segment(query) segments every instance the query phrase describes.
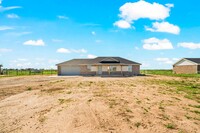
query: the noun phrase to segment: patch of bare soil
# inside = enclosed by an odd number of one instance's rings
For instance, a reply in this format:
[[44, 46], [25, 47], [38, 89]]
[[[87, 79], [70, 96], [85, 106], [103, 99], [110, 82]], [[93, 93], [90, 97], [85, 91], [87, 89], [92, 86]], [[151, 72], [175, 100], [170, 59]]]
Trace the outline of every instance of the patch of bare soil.
[[[150, 133], [200, 133], [200, 109], [198, 101], [186, 98], [184, 93], [177, 93], [176, 87], [172, 87], [155, 81], [179, 81], [194, 80], [174, 77], [158, 76], [135, 77], [125, 78], [112, 78], [90, 77], [64, 77], [30, 76], [26, 76], [24, 77], [20, 77], [4, 78], [0, 79], [0, 133], [15, 132], [25, 133], [30, 132], [54, 133], [61, 132], [78, 133], [83, 132], [87, 133], [102, 132], [116, 133], [133, 132], [139, 133], [143, 132]], [[199, 82], [199, 80], [195, 80], [195, 82]]]

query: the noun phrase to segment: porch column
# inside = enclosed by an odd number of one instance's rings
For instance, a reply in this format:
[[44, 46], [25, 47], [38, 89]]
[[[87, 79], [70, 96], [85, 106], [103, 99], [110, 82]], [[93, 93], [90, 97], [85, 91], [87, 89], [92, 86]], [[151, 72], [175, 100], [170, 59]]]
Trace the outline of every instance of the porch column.
[[97, 73], [99, 72], [98, 68], [99, 70], [98, 66], [94, 66], [96, 67], [96, 74], [98, 77], [99, 74]]
[[122, 64], [121, 66], [121, 76], [122, 74]]
[[110, 66], [108, 66], [108, 71], [110, 76]]

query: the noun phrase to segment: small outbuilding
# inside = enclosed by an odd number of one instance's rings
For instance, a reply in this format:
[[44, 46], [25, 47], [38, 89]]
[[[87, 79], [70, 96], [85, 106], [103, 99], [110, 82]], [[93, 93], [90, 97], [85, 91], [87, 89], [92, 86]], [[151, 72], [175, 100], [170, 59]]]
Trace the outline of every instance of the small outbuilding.
[[98, 58], [90, 59], [74, 59], [61, 63], [57, 64], [58, 70], [58, 75], [73, 75], [92, 76], [96, 76], [94, 75], [103, 76], [131, 76], [140, 74], [140, 66], [141, 64], [130, 60], [119, 57], [96, 57]]
[[180, 60], [173, 65], [173, 72], [176, 74], [195, 74], [200, 73], [200, 58], [184, 58]]

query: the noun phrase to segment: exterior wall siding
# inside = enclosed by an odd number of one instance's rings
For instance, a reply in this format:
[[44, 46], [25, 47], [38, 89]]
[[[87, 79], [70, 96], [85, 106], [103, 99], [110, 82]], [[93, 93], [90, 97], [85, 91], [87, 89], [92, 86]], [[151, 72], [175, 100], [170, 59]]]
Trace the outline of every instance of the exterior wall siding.
[[196, 65], [186, 65], [184, 66], [174, 66], [173, 68], [173, 72], [176, 74], [196, 74], [198, 69], [198, 66]]
[[184, 59], [183, 60], [176, 64], [176, 66], [184, 66], [187, 65], [185, 66], [190, 65], [194, 65], [196, 64], [192, 62]]
[[91, 69], [88, 69], [87, 65], [83, 65], [81, 66], [80, 67], [80, 71], [81, 69], [80, 73], [81, 75], [86, 76], [92, 76], [96, 75], [96, 72], [95, 71], [91, 71]]
[[133, 75], [137, 75], [140, 74], [140, 65], [133, 65], [132, 67], [132, 71]]
[[58, 75], [61, 75], [61, 66], [58, 66]]
[[[127, 67], [127, 69], [122, 71], [121, 73], [121, 66], [117, 66], [117, 71], [115, 72], [110, 72], [110, 74], [107, 70], [107, 69], [109, 67], [105, 66], [102, 67], [103, 71], [102, 69], [102, 75], [109, 76], [109, 75], [112, 76], [112, 75], [115, 76], [131, 76], [140, 74], [140, 65], [133, 65], [132, 68], [132, 72], [127, 71], [128, 67], [126, 66], [123, 66], [123, 68], [126, 68]], [[98, 75], [98, 70], [94, 71], [92, 69], [94, 67], [96, 67], [95, 69], [98, 67], [96, 66], [91, 66], [91, 68], [90, 70], [87, 65], [81, 65], [80, 68], [80, 75], [85, 76], [93, 76]], [[63, 66], [58, 66], [58, 75], [62, 75], [61, 72], [61, 67]], [[106, 69], [103, 69], [103, 68], [107, 68]]]

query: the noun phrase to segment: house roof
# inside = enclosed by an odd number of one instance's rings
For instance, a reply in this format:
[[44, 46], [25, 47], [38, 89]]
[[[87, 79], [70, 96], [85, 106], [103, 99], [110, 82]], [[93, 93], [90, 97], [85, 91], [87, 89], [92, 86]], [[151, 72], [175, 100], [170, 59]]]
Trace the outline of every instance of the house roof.
[[200, 64], [200, 58], [184, 58], [198, 64]]
[[200, 64], [200, 58], [183, 58], [181, 59], [174, 64], [173, 66], [174, 66], [179, 63], [179, 62], [183, 60], [187, 60], [195, 64]]
[[98, 58], [90, 59], [74, 59], [67, 61], [57, 64], [58, 65], [89, 65], [87, 64], [91, 65], [95, 65], [108, 64], [131, 64], [140, 65], [142, 64], [129, 60], [119, 57], [96, 57]]

